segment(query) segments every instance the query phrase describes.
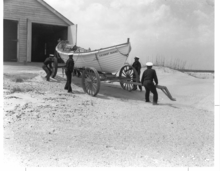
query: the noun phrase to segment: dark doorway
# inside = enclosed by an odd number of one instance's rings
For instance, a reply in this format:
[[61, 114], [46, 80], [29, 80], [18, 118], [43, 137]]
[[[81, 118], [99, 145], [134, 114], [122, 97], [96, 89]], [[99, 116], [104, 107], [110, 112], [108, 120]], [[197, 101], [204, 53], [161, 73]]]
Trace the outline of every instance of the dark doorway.
[[31, 61], [34, 62], [43, 62], [49, 55], [50, 54], [54, 54], [56, 45], [57, 45], [59, 39], [63, 40], [67, 40], [67, 32], [68, 28], [65, 26], [57, 26], [53, 25], [39, 24], [33, 23], [32, 26], [32, 57]]
[[4, 19], [3, 33], [4, 33], [4, 51], [4, 61], [17, 61], [17, 44], [18, 40], [17, 37], [17, 33], [18, 21], [10, 20], [6, 20]]

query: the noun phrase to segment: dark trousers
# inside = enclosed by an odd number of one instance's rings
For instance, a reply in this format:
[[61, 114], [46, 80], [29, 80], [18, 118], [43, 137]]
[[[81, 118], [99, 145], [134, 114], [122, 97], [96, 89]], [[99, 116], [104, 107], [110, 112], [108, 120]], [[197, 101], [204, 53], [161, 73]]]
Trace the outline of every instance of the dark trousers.
[[74, 74], [78, 77], [82, 76], [81, 75], [80, 71], [76, 69], [74, 69]]
[[45, 72], [46, 72], [47, 76], [46, 77], [47, 81], [49, 81], [49, 77], [51, 76], [52, 72], [46, 65], [43, 65], [42, 67]]
[[[133, 90], [137, 90], [137, 85], [133, 85]], [[140, 79], [140, 75], [138, 75], [138, 83], [141, 83], [139, 77]], [[142, 90], [142, 86], [140, 85], [138, 85], [139, 89]], [[133, 82], [136, 82], [136, 79], [134, 75], [134, 79]]]
[[151, 91], [153, 94], [153, 102], [156, 103], [157, 103], [158, 99], [158, 94], [156, 88], [156, 87], [153, 83], [152, 81], [144, 81], [144, 83], [143, 84], [146, 90], [145, 96], [145, 100], [148, 101], [149, 101], [149, 96]]
[[66, 84], [64, 88], [65, 89], [69, 91], [67, 92], [72, 92], [71, 84], [72, 72], [69, 71], [65, 71], [66, 77], [67, 77]]

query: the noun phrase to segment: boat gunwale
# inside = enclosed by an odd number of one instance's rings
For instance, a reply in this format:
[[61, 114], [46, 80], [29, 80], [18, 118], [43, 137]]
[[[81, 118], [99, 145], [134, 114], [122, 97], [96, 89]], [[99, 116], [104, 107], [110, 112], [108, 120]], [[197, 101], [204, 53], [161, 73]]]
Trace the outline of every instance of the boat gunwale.
[[[78, 52], [74, 53], [74, 51], [67, 52], [63, 52], [57, 48], [58, 45], [62, 43], [63, 42], [59, 42], [57, 46], [56, 45], [56, 49], [59, 53], [68, 54], [78, 55], [83, 54], [87, 55], [88, 54], [94, 54], [99, 52], [105, 50], [109, 49], [110, 51], [110, 49], [115, 47], [116, 48], [121, 48], [121, 46], [124, 46], [122, 45], [126, 46], [126, 45], [130, 46], [130, 42], [128, 42], [116, 45], [103, 48], [97, 49], [91, 51], [85, 52]], [[119, 45], [120, 47], [118, 47]]]

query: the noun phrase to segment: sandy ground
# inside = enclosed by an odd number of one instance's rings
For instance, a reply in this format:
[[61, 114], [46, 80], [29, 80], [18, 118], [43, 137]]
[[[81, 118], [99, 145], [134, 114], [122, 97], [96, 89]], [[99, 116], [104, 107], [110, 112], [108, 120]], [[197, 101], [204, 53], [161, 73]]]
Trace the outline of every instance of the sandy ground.
[[[80, 78], [74, 77], [72, 82], [73, 94], [69, 94], [64, 90], [65, 78], [62, 74], [60, 69], [56, 78], [58, 81], [47, 82], [41, 77], [45, 75], [39, 66], [4, 64], [4, 153], [5, 165], [10, 166], [35, 167], [45, 167], [102, 166], [147, 166], [156, 167], [171, 166], [169, 167], [180, 166], [192, 167], [195, 166], [205, 166], [209, 167], [214, 165], [214, 82], [213, 75], [208, 76], [204, 79], [192, 77], [187, 74], [165, 68], [155, 68], [159, 79], [159, 84], [166, 86], [177, 101], [171, 101], [165, 96], [161, 90], [158, 90], [159, 98], [159, 106], [154, 106], [150, 103], [144, 103], [144, 92], [136, 91], [132, 92], [128, 92], [122, 89], [118, 84], [114, 84], [102, 82], [100, 91], [97, 97], [92, 97], [84, 93], [81, 84]], [[23, 82], [15, 82], [20, 75], [26, 75], [23, 73], [27, 73], [29, 79], [23, 79]]]

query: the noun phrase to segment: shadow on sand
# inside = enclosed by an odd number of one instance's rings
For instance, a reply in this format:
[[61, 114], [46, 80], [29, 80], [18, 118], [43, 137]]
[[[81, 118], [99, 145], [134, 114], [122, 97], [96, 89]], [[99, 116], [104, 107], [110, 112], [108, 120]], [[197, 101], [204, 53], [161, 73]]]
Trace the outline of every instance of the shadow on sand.
[[[139, 92], [141, 91], [133, 91], [129, 92], [123, 89], [122, 88], [119, 84], [115, 84], [103, 82], [101, 82], [100, 89], [98, 95], [97, 94], [96, 98], [109, 99], [109, 97], [117, 98], [122, 100], [124, 101], [131, 100], [140, 101], [144, 101], [144, 95], [145, 91]], [[72, 84], [73, 84], [83, 89], [82, 86], [81, 82], [81, 78], [75, 77], [74, 76], [72, 80]]]
[[[99, 92], [95, 98], [107, 99], [114, 98], [121, 99], [119, 100], [125, 101], [132, 100], [136, 101], [140, 101], [144, 102], [145, 100], [145, 90], [141, 91], [138, 90], [129, 92], [129, 91], [124, 90], [120, 85], [119, 83], [114, 84], [112, 83], [101, 82], [100, 88]], [[81, 78], [74, 76], [72, 79], [72, 84], [83, 89], [82, 87]], [[174, 106], [175, 105], [169, 103], [165, 103], [161, 102], [160, 104], [159, 102], [159, 106], [167, 106], [178, 109], [178, 107]], [[56, 79], [60, 82], [64, 82], [65, 84], [66, 78], [61, 76], [56, 76]], [[73, 89], [73, 93], [76, 94], [87, 94], [83, 91], [78, 91]], [[150, 98], [150, 100], [153, 101], [153, 97], [151, 93]]]
[[159, 106], [167, 106], [178, 109], [180, 108], [172, 104], [166, 103], [159, 103]]

